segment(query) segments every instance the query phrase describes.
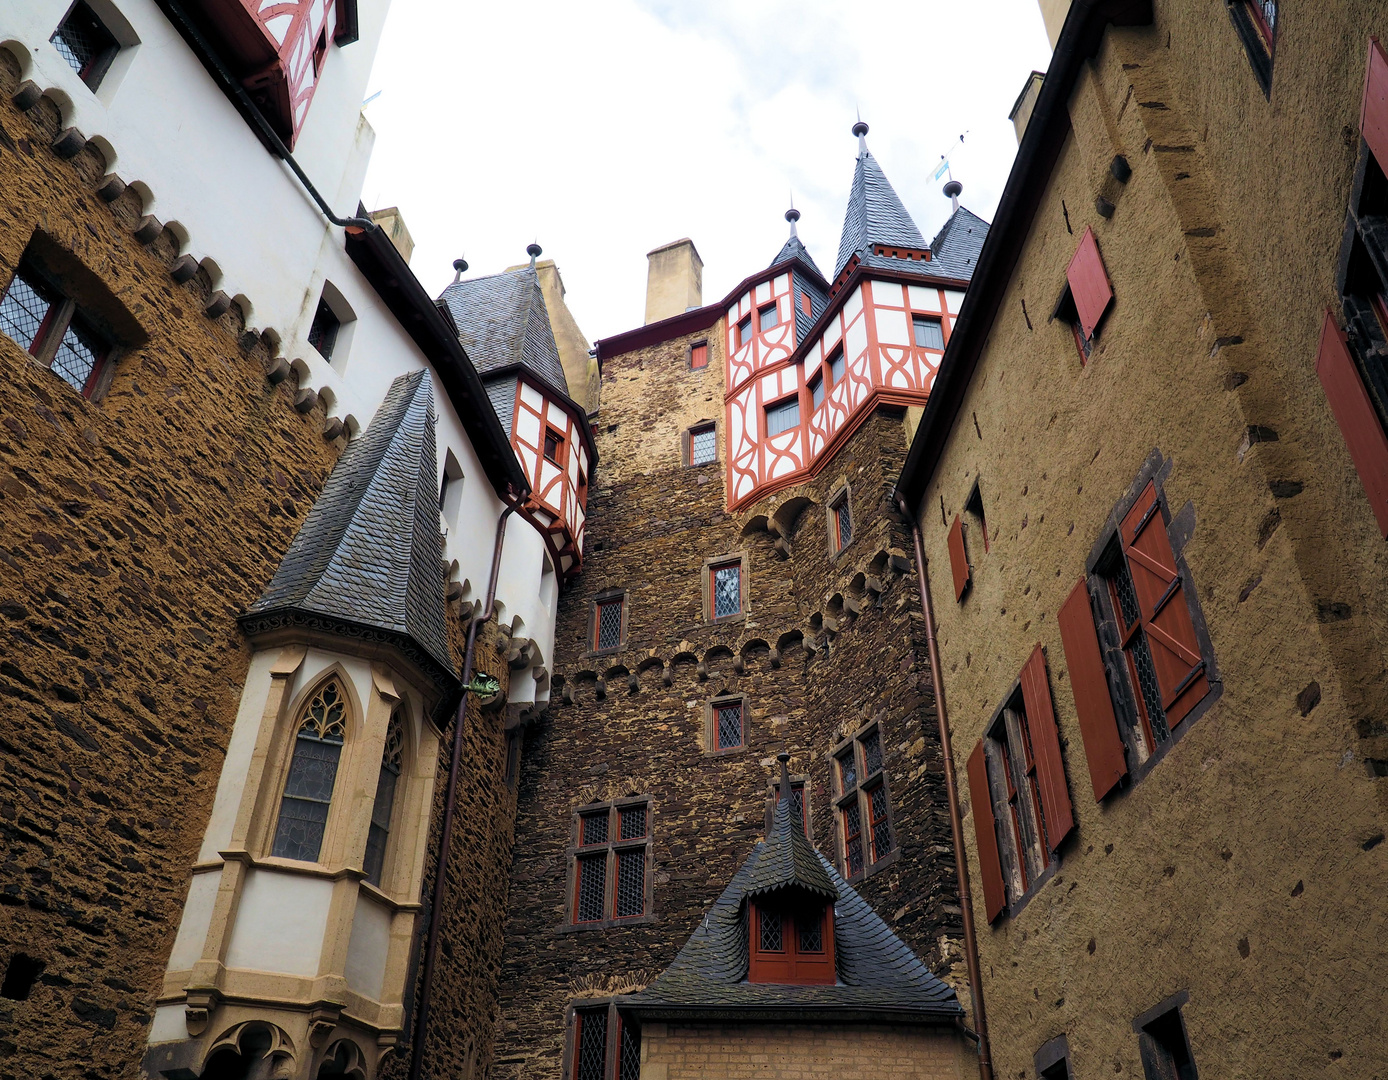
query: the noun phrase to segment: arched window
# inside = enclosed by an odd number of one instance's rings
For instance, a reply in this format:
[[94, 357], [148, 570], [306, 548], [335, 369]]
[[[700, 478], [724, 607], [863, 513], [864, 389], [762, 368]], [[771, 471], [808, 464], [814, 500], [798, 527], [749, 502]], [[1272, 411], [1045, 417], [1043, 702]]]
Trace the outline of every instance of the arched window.
[[390, 719], [383, 751], [377, 787], [368, 834], [364, 865], [367, 881], [379, 887], [384, 866], [395, 793], [401, 768], [403, 748], [403, 723], [401, 710], [397, 708]]
[[281, 803], [271, 854], [278, 857], [313, 862], [319, 858], [345, 734], [345, 697], [337, 680], [330, 680], [323, 685], [311, 700], [299, 728]]

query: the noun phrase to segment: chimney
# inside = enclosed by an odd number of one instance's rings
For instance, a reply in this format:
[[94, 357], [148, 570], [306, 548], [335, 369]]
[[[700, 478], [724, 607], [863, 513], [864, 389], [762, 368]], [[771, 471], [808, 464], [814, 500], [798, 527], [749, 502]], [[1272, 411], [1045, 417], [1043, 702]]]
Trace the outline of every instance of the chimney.
[[1009, 115], [1009, 119], [1013, 122], [1017, 140], [1020, 145], [1034, 109], [1045, 74], [1039, 71], [1033, 71], [1029, 76]]
[[648, 252], [648, 281], [645, 314], [645, 324], [656, 322], [702, 306], [702, 261], [691, 239], [684, 238]]
[[1038, 0], [1046, 32], [1052, 49], [1055, 48], [1073, 0]]
[[406, 227], [398, 207], [390, 207], [371, 212], [369, 216], [387, 235], [408, 265], [412, 255], [414, 243], [408, 229]]

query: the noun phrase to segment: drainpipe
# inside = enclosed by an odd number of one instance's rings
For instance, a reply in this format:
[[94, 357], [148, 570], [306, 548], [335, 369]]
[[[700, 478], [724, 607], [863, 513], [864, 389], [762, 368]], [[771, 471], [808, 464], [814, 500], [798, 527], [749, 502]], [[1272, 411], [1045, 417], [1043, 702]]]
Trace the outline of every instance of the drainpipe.
[[921, 605], [925, 621], [930, 667], [934, 689], [949, 808], [965, 943], [965, 962], [970, 985], [974, 1027], [978, 1044], [980, 1080], [993, 1080], [993, 1070], [978, 956], [975, 928], [954, 763], [928, 579], [928, 563], [925, 557], [918, 520], [899, 491], [893, 497], [911, 528]]
[[463, 691], [455, 715], [450, 767], [445, 797], [445, 807], [431, 909], [426, 934], [425, 958], [413, 1036], [409, 1080], [420, 1080], [424, 1046], [430, 1009], [433, 978], [439, 943], [439, 927], [446, 883], [446, 868], [450, 850], [455, 816], [455, 799], [459, 779], [466, 711], [474, 669], [476, 637], [479, 627], [493, 617], [504, 539], [509, 516], [518, 510], [527, 493], [524, 489], [517, 494], [512, 488], [512, 498], [498, 519], [491, 569], [483, 610], [469, 622], [462, 677]]

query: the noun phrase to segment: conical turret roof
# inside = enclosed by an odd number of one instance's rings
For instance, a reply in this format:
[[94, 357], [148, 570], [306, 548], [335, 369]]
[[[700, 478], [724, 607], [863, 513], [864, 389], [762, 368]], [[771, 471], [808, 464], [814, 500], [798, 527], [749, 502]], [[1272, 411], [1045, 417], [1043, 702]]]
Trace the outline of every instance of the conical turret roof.
[[448, 642], [442, 544], [437, 514], [435, 420], [430, 373], [420, 370], [395, 379], [366, 431], [350, 444], [338, 462], [262, 596], [241, 616], [240, 625], [252, 637], [289, 625], [303, 625], [357, 639], [383, 641], [401, 650], [443, 685], [456, 684], [457, 677]]
[[835, 279], [855, 253], [865, 251], [873, 243], [923, 250], [926, 245], [922, 235], [879, 165], [860, 136], [860, 145], [834, 273]]

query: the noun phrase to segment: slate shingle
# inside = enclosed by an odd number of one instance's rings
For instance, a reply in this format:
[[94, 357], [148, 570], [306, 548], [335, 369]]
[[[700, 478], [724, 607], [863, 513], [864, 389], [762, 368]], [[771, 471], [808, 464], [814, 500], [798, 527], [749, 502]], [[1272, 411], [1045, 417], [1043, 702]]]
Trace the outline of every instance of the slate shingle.
[[459, 339], [478, 372], [486, 383], [488, 373], [519, 364], [544, 383], [568, 397], [569, 392], [536, 271], [528, 267], [452, 283], [439, 298], [448, 308], [457, 327]]

